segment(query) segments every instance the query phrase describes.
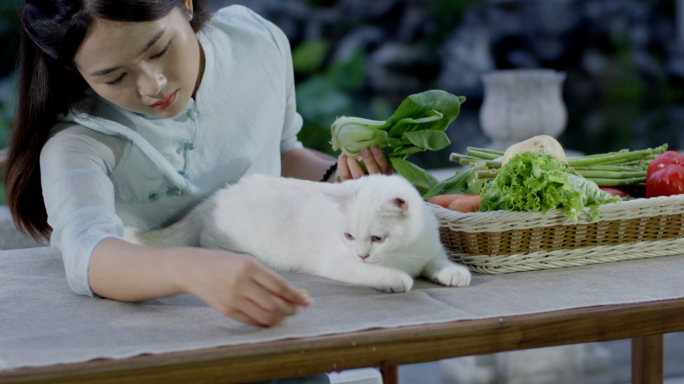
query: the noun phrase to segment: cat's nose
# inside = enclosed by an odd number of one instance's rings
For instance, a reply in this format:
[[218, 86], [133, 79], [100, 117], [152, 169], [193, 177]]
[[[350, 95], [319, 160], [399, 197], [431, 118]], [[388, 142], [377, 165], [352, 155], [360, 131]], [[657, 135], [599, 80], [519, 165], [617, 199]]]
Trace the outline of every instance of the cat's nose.
[[370, 255], [358, 255], [359, 258], [365, 261], [369, 256]]

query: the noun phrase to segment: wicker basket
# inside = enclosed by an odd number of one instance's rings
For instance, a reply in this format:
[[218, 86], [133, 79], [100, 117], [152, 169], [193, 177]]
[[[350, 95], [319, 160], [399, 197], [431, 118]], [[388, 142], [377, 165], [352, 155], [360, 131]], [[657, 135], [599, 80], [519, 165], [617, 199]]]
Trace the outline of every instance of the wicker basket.
[[602, 205], [599, 222], [592, 223], [586, 215], [576, 225], [558, 210], [548, 211], [545, 215], [538, 212], [519, 212], [505, 211], [462, 213], [449, 210], [429, 203], [440, 223], [441, 239], [451, 258], [478, 273], [495, 274], [555, 268], [679, 254], [684, 253], [684, 195], [646, 199], [642, 198]]

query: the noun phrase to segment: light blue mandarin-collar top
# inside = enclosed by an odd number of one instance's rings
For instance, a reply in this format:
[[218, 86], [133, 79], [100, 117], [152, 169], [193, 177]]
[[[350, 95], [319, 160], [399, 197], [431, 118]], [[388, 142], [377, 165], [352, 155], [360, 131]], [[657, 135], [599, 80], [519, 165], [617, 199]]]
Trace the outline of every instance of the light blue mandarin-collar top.
[[274, 25], [245, 7], [236, 5], [219, 10], [197, 35], [205, 55], [205, 69], [200, 87], [183, 111], [173, 118], [162, 119], [121, 109], [91, 92], [85, 103], [75, 107], [65, 116], [61, 116], [42, 152], [40, 160], [42, 188], [49, 223], [52, 228], [51, 245], [61, 250], [69, 285], [76, 293], [94, 296], [88, 284], [88, 265], [93, 250], [100, 241], [109, 237], [122, 238], [124, 226], [151, 229], [164, 227], [179, 219], [202, 199], [224, 185], [238, 181], [240, 177], [253, 173], [281, 175], [281, 155], [301, 145], [296, 136], [303, 122], [296, 109], [291, 53], [286, 36]]

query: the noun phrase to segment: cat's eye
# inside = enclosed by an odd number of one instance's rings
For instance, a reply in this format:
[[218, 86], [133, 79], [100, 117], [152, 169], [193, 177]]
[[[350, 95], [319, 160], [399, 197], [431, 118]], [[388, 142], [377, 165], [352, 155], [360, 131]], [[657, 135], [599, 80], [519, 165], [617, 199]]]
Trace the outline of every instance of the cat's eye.
[[345, 233], [344, 235], [346, 239], [350, 240], [354, 240], [354, 237], [349, 233]]
[[379, 243], [385, 242], [386, 236], [382, 236], [372, 235], [371, 238], [372, 242]]

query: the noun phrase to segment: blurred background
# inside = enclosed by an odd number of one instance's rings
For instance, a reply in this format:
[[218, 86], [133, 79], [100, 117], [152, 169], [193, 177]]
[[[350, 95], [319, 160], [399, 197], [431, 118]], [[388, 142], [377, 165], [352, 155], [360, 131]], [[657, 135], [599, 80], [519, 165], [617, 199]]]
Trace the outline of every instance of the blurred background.
[[[477, 119], [483, 98], [482, 75], [497, 69], [530, 68], [548, 68], [564, 72], [563, 99], [568, 111], [568, 124], [558, 139], [566, 148], [587, 154], [627, 148], [638, 149], [669, 143], [670, 149], [684, 148], [684, 130], [679, 129], [684, 121], [684, 0], [679, 7], [676, 0], [238, 0], [207, 0], [213, 9], [233, 4], [245, 5], [278, 25], [290, 39], [294, 63], [298, 109], [305, 122], [300, 138], [307, 146], [331, 154], [329, 128], [337, 116], [346, 115], [386, 120], [403, 99], [411, 94], [431, 89], [441, 89], [467, 98], [460, 115], [447, 130], [453, 144], [444, 150], [413, 155], [410, 160], [425, 168], [442, 168], [454, 166], [448, 159], [450, 152], [463, 152], [467, 146], [487, 146], [489, 142]], [[21, 0], [0, 0], [0, 145], [5, 145], [8, 126], [13, 114], [15, 91], [14, 70], [18, 45], [18, 16]]]
[[684, 91], [684, 14], [678, 26], [677, 11], [684, 13], [684, 0], [678, 10], [677, 0], [246, 0], [239, 1], [211, 0], [214, 8], [236, 3], [246, 5], [278, 25], [290, 39], [296, 76], [298, 109], [306, 124], [299, 138], [308, 146], [331, 154], [329, 128], [336, 116], [349, 115], [386, 120], [406, 96], [430, 89], [441, 89], [466, 98], [461, 114], [447, 130], [452, 142], [450, 147], [438, 152], [426, 152], [413, 155], [410, 160], [425, 168], [438, 168], [454, 166], [447, 160], [451, 152], [463, 152], [467, 146], [487, 146], [489, 140], [483, 133], [477, 117], [484, 97], [481, 75], [497, 69], [530, 68], [548, 68], [564, 72], [567, 76], [563, 86], [563, 98], [569, 114], [566, 129], [558, 138], [564, 147], [588, 154], [628, 148], [639, 149], [667, 143], [671, 149], [684, 148]]

